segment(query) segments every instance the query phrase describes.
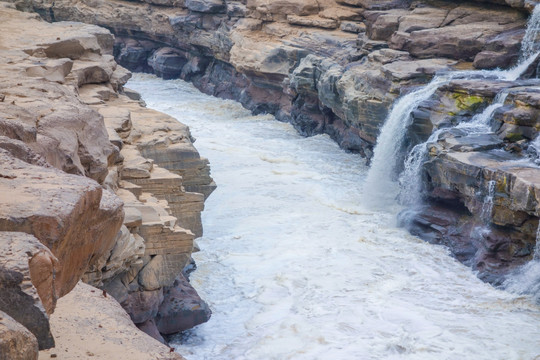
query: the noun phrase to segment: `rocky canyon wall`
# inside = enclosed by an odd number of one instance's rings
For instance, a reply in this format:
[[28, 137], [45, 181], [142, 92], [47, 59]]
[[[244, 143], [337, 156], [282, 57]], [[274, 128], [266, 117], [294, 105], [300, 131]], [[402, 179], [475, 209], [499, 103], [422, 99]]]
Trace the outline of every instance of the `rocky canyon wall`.
[[[478, 1], [400, 0], [290, 0], [278, 1], [256, 0], [233, 1], [211, 0], [148, 0], [143, 2], [115, 0], [13, 0], [19, 9], [36, 12], [49, 21], [76, 20], [105, 26], [116, 35], [114, 54], [119, 64], [136, 71], [151, 71], [165, 78], [182, 78], [192, 82], [204, 92], [224, 98], [236, 99], [255, 113], [270, 112], [281, 120], [290, 122], [304, 135], [327, 133], [345, 149], [360, 152], [370, 160], [380, 130], [396, 98], [426, 84], [437, 71], [453, 70], [507, 68], [517, 63], [527, 20], [537, 1], [509, 0]], [[442, 87], [412, 114], [412, 124], [399, 161], [404, 160], [408, 149], [426, 140], [432, 132], [470, 119], [489, 105], [500, 89], [508, 89], [509, 97], [495, 115], [493, 133], [482, 137], [471, 137], [464, 133], [454, 132], [431, 144], [428, 159], [417, 182], [423, 181], [422, 195], [428, 200], [429, 208], [407, 219], [407, 225], [413, 232], [430, 241], [448, 245], [459, 259], [479, 270], [483, 278], [495, 282], [513, 268], [531, 259], [534, 252], [539, 213], [540, 175], [536, 167], [524, 163], [531, 153], [531, 143], [540, 128], [536, 85], [535, 81], [454, 81]], [[494, 203], [488, 214], [481, 215], [486, 201]], [[535, 77], [533, 65], [522, 79]]]
[[[205, 199], [215, 188], [206, 159], [199, 157], [188, 128], [172, 118], [142, 106], [137, 93], [123, 87], [131, 74], [113, 60], [114, 37], [107, 29], [79, 23], [47, 23], [35, 15], [16, 11], [11, 4], [2, 3], [0, 7], [0, 30], [5, 35], [0, 42], [0, 241], [0, 359], [36, 359], [38, 350], [53, 348], [62, 317], [68, 324], [72, 314], [83, 314], [82, 308], [91, 309], [88, 301], [97, 294], [105, 299], [115, 299], [123, 306], [122, 311], [110, 300], [101, 301], [123, 329], [125, 346], [136, 350], [114, 355], [117, 359], [154, 358], [180, 359], [164, 346], [130, 328], [126, 318], [163, 343], [162, 334], [176, 333], [206, 321], [211, 311], [191, 287], [182, 272], [190, 264], [195, 237], [202, 235], [201, 214]], [[86, 320], [78, 320], [82, 331], [89, 333], [78, 341], [92, 343], [93, 327], [98, 318], [86, 313]], [[78, 285], [76, 296], [59, 307], [57, 301], [72, 291], [81, 279], [103, 290]], [[81, 347], [62, 332], [60, 348]], [[116, 334], [102, 342], [116, 342]], [[51, 331], [51, 316], [58, 326]], [[103, 352], [103, 358], [111, 358], [112, 353]]]

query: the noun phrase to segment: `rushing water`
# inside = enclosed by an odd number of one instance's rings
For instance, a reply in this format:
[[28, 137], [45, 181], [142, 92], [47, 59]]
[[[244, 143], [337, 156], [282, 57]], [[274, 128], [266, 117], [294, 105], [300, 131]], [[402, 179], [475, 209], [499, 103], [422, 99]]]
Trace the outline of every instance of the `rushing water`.
[[[425, 143], [416, 145], [409, 154], [405, 162], [405, 169], [399, 177], [400, 188], [393, 180], [397, 163], [408, 128], [411, 123], [411, 113], [423, 102], [428, 99], [442, 86], [456, 79], [488, 78], [509, 81], [515, 81], [525, 72], [538, 56], [540, 48], [540, 6], [536, 6], [528, 22], [527, 30], [523, 40], [519, 62], [515, 67], [507, 70], [485, 70], [453, 71], [437, 75], [426, 85], [400, 98], [394, 103], [377, 139], [372, 163], [365, 185], [365, 191], [373, 207], [379, 205], [386, 206], [394, 201], [398, 194], [405, 205], [417, 205], [419, 199], [421, 166], [427, 152], [427, 145], [431, 142], [436, 141], [440, 131], [436, 131]], [[487, 131], [490, 119], [496, 109], [502, 106], [508, 94], [505, 89], [494, 98], [494, 103], [478, 116], [474, 117], [470, 123], [456, 126], [473, 132], [480, 132]]]
[[190, 126], [200, 153], [210, 159], [213, 176], [219, 186], [208, 200], [203, 217], [205, 236], [198, 241], [202, 251], [194, 255], [199, 268], [192, 276], [192, 283], [212, 307], [212, 320], [185, 334], [174, 347], [189, 360], [213, 359], [296, 359], [457, 359], [495, 360], [532, 359], [540, 355], [540, 309], [526, 296], [521, 297], [496, 289], [482, 282], [467, 268], [450, 257], [444, 247], [429, 245], [394, 226], [395, 213], [374, 210], [364, 204], [363, 186], [368, 169], [357, 155], [344, 153], [326, 136], [300, 137], [290, 125], [278, 122], [271, 116], [253, 116], [238, 104], [206, 96], [180, 80], [164, 81], [148, 75], [138, 75], [127, 85], [142, 93], [149, 107], [168, 113]]

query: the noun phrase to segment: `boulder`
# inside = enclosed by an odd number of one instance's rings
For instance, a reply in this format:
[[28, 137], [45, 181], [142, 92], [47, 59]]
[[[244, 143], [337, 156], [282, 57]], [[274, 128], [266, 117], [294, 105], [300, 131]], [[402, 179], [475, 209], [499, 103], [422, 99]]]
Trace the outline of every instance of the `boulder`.
[[172, 287], [165, 290], [163, 303], [159, 306], [159, 311], [155, 319], [157, 328], [161, 334], [171, 334], [186, 330], [209, 320], [211, 315], [211, 311], [208, 306], [198, 295], [195, 290], [183, 276], [179, 275], [176, 279]]
[[178, 50], [171, 48], [162, 48], [154, 52], [148, 60], [148, 64], [158, 76], [160, 76], [166, 79], [170, 79], [179, 77], [185, 64], [188, 62], [187, 56]]
[[55, 275], [60, 268], [57, 260], [48, 249], [33, 236], [28, 234], [15, 232], [0, 232], [0, 295], [0, 310], [8, 314], [32, 332], [38, 342], [40, 349], [46, 349], [54, 346], [54, 340], [50, 330], [48, 315], [54, 311], [57, 299], [55, 288]]
[[158, 313], [158, 309], [164, 300], [163, 289], [159, 289], [152, 291], [136, 291], [129, 294], [127, 299], [121, 303], [122, 306], [129, 315], [135, 324], [143, 323], [151, 319], [155, 318]]
[[37, 360], [39, 355], [38, 348], [38, 343], [34, 335], [23, 326], [4, 312], [0, 311], [0, 360]]

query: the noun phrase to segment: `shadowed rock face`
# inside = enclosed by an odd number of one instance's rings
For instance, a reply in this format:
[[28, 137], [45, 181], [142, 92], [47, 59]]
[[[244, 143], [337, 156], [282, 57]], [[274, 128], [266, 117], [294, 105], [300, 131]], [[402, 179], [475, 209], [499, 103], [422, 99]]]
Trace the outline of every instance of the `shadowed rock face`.
[[156, 326], [160, 333], [168, 335], [183, 331], [205, 322], [209, 320], [211, 315], [211, 311], [208, 306], [198, 295], [183, 275], [179, 275], [171, 286], [167, 288], [164, 294], [164, 300], [160, 306], [156, 319]]
[[36, 339], [32, 333], [4, 312], [0, 311], [0, 360], [34, 360], [38, 359], [38, 344]]
[[0, 310], [8, 314], [31, 331], [37, 339], [40, 349], [54, 347], [54, 340], [49, 328], [48, 316], [54, 310], [57, 300], [54, 274], [59, 269], [57, 260], [47, 248], [31, 235], [12, 232], [0, 232], [0, 254], [2, 266], [0, 270], [0, 286], [2, 290], [0, 294]]

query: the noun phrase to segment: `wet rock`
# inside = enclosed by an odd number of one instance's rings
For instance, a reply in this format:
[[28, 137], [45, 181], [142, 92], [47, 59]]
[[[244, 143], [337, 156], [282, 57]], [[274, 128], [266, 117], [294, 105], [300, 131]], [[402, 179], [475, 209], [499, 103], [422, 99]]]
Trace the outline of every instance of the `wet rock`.
[[182, 275], [179, 275], [172, 286], [165, 291], [164, 300], [159, 309], [159, 312], [156, 318], [156, 324], [161, 334], [173, 334], [193, 327], [204, 322], [208, 321], [211, 315], [211, 311], [206, 303], [202, 301], [196, 292]]
[[172, 48], [161, 48], [152, 54], [152, 55], [148, 60], [148, 64], [153, 70], [156, 74], [166, 79], [170, 79], [179, 77], [182, 72], [184, 66], [188, 61], [185, 55], [181, 53], [177, 50]]

